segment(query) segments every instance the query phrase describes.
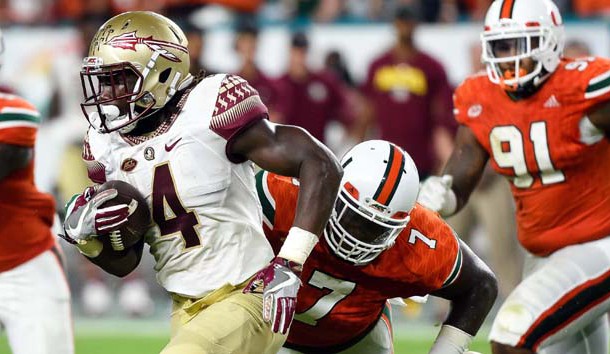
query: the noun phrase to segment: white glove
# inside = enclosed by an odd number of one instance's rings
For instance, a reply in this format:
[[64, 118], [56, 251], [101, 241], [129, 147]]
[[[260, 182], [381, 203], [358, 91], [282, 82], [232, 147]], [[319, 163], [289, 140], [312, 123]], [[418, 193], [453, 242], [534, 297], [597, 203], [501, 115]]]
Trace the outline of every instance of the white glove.
[[87, 190], [81, 197], [87, 202], [79, 208], [71, 212], [67, 217], [64, 224], [65, 230], [68, 236], [73, 240], [80, 244], [90, 240], [97, 235], [110, 232], [117, 229], [128, 220], [128, 216], [133, 212], [133, 208], [126, 204], [120, 204], [103, 208], [99, 208], [104, 203], [116, 197], [118, 193], [116, 189], [108, 189], [98, 193], [91, 197], [87, 195]]
[[457, 199], [454, 192], [451, 188], [453, 179], [452, 175], [446, 175], [442, 176], [432, 176], [426, 179], [421, 185], [417, 201], [419, 203], [425, 207], [439, 213], [444, 217], [452, 215], [457, 210]]

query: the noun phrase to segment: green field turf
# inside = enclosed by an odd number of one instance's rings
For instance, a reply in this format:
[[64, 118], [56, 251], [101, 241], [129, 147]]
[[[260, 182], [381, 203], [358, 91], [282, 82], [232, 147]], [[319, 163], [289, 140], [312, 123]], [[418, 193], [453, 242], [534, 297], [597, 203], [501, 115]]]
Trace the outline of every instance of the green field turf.
[[[99, 324], [94, 321], [76, 321], [76, 354], [154, 354], [159, 353], [166, 343], [168, 330], [163, 322], [107, 321], [103, 319]], [[395, 354], [427, 354], [438, 328], [430, 327], [410, 327], [395, 327]], [[486, 354], [490, 354], [489, 346], [485, 340], [485, 335], [479, 335], [470, 349]], [[0, 334], [0, 353], [5, 354], [9, 353], [7, 341], [4, 334]]]
[[[158, 336], [132, 335], [126, 336], [112, 335], [110, 336], [77, 336], [76, 343], [76, 354], [150, 354], [159, 353], [168, 339]], [[395, 345], [395, 353], [416, 354], [427, 354], [430, 346], [430, 340], [404, 339], [397, 339]], [[470, 350], [476, 350], [484, 354], [490, 354], [487, 343], [479, 341], [473, 344]], [[0, 353], [9, 353], [6, 338], [2, 337], [0, 340]]]

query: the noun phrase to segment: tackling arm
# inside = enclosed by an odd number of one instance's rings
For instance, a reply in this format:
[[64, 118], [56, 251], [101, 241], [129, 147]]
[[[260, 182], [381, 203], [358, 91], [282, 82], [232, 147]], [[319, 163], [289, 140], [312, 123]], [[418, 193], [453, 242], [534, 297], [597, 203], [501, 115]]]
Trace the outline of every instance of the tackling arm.
[[16, 170], [18, 170], [26, 167], [32, 159], [33, 155], [33, 148], [15, 145], [0, 143], [0, 181]]
[[452, 284], [431, 294], [451, 301], [451, 309], [438, 337], [430, 353], [452, 353], [461, 354], [466, 350], [472, 338], [478, 331], [491, 308], [497, 296], [497, 281], [495, 276], [485, 263], [475, 255], [465, 243], [460, 240], [459, 242], [463, 258], [462, 267], [458, 279]]
[[459, 277], [452, 284], [431, 294], [451, 301], [452, 306], [448, 316], [444, 324], [458, 328], [469, 334], [474, 336], [477, 332], [495, 301], [497, 294], [497, 282], [494, 274], [489, 268], [461, 239], [459, 242], [463, 257], [462, 266]]

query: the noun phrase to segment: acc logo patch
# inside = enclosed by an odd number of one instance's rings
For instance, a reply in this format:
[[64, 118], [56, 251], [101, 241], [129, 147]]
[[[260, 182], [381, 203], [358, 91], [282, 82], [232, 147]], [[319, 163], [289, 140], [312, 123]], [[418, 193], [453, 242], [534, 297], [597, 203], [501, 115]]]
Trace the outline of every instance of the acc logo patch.
[[151, 147], [147, 147], [144, 152], [144, 158], [148, 161], [154, 160], [155, 156], [155, 152], [153, 148]]
[[478, 104], [476, 104], [471, 106], [470, 107], [467, 112], [468, 117], [473, 118], [479, 117], [482, 112], [482, 105]]
[[124, 172], [129, 172], [133, 170], [134, 170], [137, 165], [137, 161], [135, 159], [131, 158], [128, 158], [124, 160], [121, 165], [121, 170], [126, 171]]

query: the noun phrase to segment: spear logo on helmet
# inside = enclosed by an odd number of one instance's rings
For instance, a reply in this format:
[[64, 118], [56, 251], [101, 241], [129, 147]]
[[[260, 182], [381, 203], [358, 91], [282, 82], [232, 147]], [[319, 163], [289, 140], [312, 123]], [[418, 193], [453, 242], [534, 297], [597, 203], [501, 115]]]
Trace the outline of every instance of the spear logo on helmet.
[[163, 47], [167, 47], [179, 50], [185, 53], [188, 53], [187, 47], [169, 42], [155, 39], [151, 36], [145, 37], [137, 37], [135, 31], [133, 32], [125, 33], [114, 37], [107, 41], [106, 44], [116, 48], [126, 49], [135, 51], [136, 44], [142, 44], [148, 47], [150, 50], [159, 52], [159, 55], [173, 62], [180, 62], [181, 60], [175, 55]]

